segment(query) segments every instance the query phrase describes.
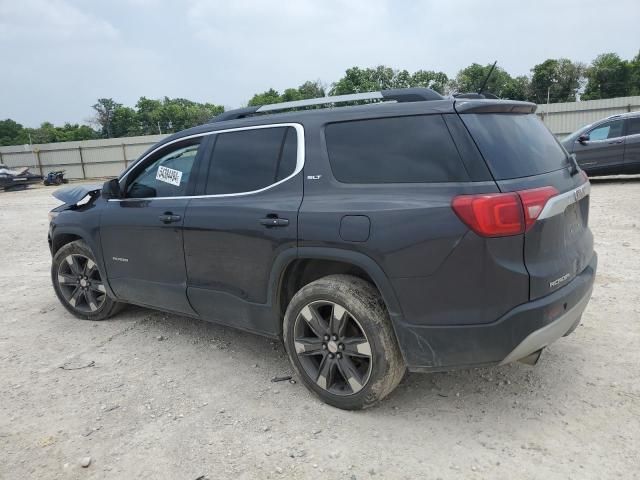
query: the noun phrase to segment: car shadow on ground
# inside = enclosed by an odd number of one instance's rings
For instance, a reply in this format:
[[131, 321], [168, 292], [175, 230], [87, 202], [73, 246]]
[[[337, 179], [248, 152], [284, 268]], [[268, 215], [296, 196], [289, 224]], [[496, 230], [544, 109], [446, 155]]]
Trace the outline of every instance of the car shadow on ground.
[[[549, 400], [543, 398], [544, 393], [552, 389], [556, 398], [566, 398], [571, 395], [572, 384], [582, 365], [576, 363], [568, 368], [562, 357], [566, 355], [565, 345], [547, 348], [536, 367], [516, 363], [505, 366], [468, 369], [434, 373], [407, 373], [395, 391], [376, 408], [365, 410], [363, 414], [376, 411], [376, 415], [395, 415], [401, 412], [411, 412], [420, 416], [431, 417], [434, 412], [473, 416], [489, 412], [504, 415], [507, 408], [517, 414], [525, 409], [528, 416], [535, 415], [532, 411], [533, 405], [542, 402], [547, 405]], [[138, 324], [137, 331], [149, 332], [149, 343], [160, 337], [181, 343], [181, 348], [206, 348], [221, 349], [232, 354], [239, 371], [255, 371], [255, 366], [260, 365], [265, 388], [270, 386], [272, 377], [294, 375], [281, 340], [264, 337], [215, 323], [129, 306], [124, 315], [125, 324], [134, 319]], [[299, 380], [295, 385], [285, 381], [281, 384], [283, 389], [305, 389]], [[311, 393], [303, 393], [304, 401], [321, 402]], [[290, 392], [299, 397], [301, 392]], [[567, 338], [559, 343], [568, 343]], [[215, 349], [210, 355], [215, 357]]]

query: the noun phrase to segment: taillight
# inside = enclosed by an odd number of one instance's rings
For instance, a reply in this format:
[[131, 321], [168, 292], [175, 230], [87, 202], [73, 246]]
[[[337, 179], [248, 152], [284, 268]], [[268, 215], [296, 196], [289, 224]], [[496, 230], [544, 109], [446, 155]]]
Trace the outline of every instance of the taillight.
[[531, 228], [542, 211], [547, 201], [559, 192], [551, 186], [533, 189], [506, 193], [467, 195], [460, 195], [453, 198], [452, 207], [459, 218], [470, 228], [479, 235], [487, 237], [499, 237], [522, 234]]
[[522, 201], [525, 218], [525, 231], [529, 230], [533, 225], [544, 208], [548, 200], [559, 193], [558, 190], [550, 186], [537, 188], [517, 192]]

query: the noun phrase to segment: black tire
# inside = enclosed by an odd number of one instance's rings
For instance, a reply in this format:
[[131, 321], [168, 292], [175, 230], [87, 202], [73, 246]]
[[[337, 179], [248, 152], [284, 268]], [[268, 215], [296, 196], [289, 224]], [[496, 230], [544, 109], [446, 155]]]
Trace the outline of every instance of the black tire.
[[283, 323], [284, 344], [294, 369], [304, 384], [324, 402], [340, 409], [355, 410], [370, 407], [392, 392], [404, 376], [406, 369], [383, 301], [377, 289], [367, 281], [348, 275], [330, 275], [310, 283], [297, 292], [288, 306]]
[[51, 185], [49, 181], [46, 178], [43, 182], [43, 183], [45, 186], [49, 186]]
[[115, 315], [123, 308], [124, 304], [117, 302], [108, 296], [104, 287], [103, 277], [95, 261], [95, 257], [89, 247], [81, 239], [62, 246], [53, 257], [51, 275], [55, 293], [62, 304], [71, 314], [81, 319], [98, 321], [107, 319]]

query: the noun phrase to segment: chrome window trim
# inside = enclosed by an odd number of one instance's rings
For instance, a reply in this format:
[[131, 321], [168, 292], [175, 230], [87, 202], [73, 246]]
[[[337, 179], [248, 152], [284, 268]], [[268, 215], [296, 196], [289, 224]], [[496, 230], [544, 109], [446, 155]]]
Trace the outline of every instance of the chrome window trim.
[[546, 219], [563, 213], [569, 205], [576, 203], [590, 194], [591, 185], [588, 181], [578, 187], [559, 195], [550, 198], [537, 218], [539, 220]]
[[127, 170], [119, 180], [122, 181], [131, 172], [135, 165], [139, 164], [160, 150], [170, 145], [194, 138], [202, 137], [224, 133], [270, 128], [287, 127], [291, 127], [295, 128], [297, 136], [297, 150], [296, 167], [291, 175], [279, 181], [257, 190], [242, 192], [222, 194], [161, 197], [126, 198], [120, 199], [109, 199], [108, 202], [119, 202], [180, 199], [219, 198], [251, 195], [263, 192], [283, 183], [298, 175], [303, 170], [305, 159], [305, 148], [304, 127], [298, 123], [276, 123], [272, 124], [248, 126], [205, 132], [188, 136], [182, 137], [166, 143], [153, 150], [146, 155], [135, 162], [131, 169]]

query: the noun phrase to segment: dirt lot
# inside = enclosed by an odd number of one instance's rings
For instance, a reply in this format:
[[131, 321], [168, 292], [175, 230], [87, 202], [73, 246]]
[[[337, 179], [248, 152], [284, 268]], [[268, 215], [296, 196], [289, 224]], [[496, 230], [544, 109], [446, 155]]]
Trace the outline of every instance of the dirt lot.
[[[601, 262], [593, 298], [576, 333], [549, 347], [536, 368], [520, 365], [428, 375], [410, 374], [381, 406], [359, 413], [342, 412], [318, 402], [300, 383], [271, 383], [272, 376], [291, 373], [282, 345], [276, 342], [203, 322], [132, 307], [110, 321], [94, 323], [76, 320], [59, 305], [49, 281], [50, 256], [46, 245], [47, 211], [58, 203], [46, 188], [0, 194], [0, 305], [0, 479], [91, 478], [246, 479], [253, 478], [392, 479], [439, 478], [640, 478], [640, 178], [630, 181], [617, 179], [593, 184], [591, 222]], [[84, 457], [92, 458], [88, 469], [79, 465]]]

